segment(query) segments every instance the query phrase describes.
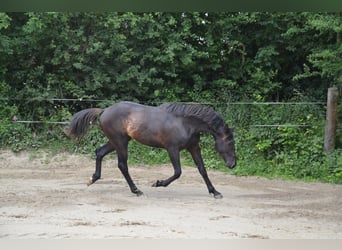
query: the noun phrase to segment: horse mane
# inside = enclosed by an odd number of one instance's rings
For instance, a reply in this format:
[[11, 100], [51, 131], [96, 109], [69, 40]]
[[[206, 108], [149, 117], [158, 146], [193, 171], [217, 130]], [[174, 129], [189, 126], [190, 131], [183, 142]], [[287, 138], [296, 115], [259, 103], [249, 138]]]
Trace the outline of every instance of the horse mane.
[[211, 107], [200, 104], [175, 103], [165, 103], [158, 106], [168, 112], [178, 116], [193, 118], [197, 119], [207, 124], [212, 130], [216, 131], [221, 127], [225, 126], [225, 123], [221, 116], [212, 108]]

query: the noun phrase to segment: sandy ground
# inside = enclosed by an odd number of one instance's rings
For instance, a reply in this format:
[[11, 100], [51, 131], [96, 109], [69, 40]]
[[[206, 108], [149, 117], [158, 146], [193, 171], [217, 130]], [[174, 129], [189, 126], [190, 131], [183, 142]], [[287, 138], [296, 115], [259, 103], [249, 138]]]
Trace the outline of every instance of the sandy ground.
[[247, 238], [267, 239], [272, 238], [311, 239], [315, 238], [332, 239], [342, 239], [342, 186], [318, 183], [309, 183], [275, 180], [253, 177], [237, 177], [214, 171], [209, 171], [209, 176], [218, 191], [224, 195], [223, 199], [217, 200], [208, 194], [206, 187], [196, 168], [183, 167], [183, 176], [166, 188], [155, 188], [150, 186], [158, 179], [163, 179], [172, 174], [171, 165], [153, 166], [130, 166], [130, 172], [138, 187], [144, 192], [144, 196], [137, 197], [131, 194], [123, 177], [117, 168], [115, 158], [104, 161], [102, 179], [88, 188], [85, 184], [94, 171], [94, 160], [81, 156], [61, 153], [53, 157], [42, 153], [36, 158], [27, 153], [15, 154], [9, 151], [0, 151], [0, 238], [14, 239], [29, 238], [116, 238], [153, 238], [164, 239], [181, 238], [204, 239]]

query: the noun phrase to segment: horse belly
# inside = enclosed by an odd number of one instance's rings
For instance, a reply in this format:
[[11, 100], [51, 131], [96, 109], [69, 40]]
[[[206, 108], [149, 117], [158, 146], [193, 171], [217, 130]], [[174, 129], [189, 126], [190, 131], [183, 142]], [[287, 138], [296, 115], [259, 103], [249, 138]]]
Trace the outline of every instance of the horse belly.
[[141, 143], [149, 146], [162, 148], [165, 147], [164, 141], [163, 138], [163, 133], [161, 129], [157, 129], [156, 126], [150, 126], [145, 122], [141, 122], [141, 120], [135, 122], [133, 118], [131, 120], [127, 122], [126, 127], [127, 135], [133, 139]]

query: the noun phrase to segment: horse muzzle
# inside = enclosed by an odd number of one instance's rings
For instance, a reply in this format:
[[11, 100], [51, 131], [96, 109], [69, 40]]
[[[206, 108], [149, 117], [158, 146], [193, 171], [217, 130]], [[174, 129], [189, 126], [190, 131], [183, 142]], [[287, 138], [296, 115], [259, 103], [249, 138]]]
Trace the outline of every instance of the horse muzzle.
[[229, 161], [226, 162], [226, 166], [231, 169], [235, 168], [236, 164], [236, 159]]

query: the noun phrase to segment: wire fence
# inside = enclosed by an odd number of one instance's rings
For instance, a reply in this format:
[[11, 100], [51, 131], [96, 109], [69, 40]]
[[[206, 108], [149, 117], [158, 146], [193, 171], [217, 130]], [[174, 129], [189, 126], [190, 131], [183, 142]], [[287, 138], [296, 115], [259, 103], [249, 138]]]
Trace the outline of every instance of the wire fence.
[[52, 121], [30, 121], [20, 120], [16, 120], [13, 122], [20, 123], [35, 124], [55, 124], [66, 125], [70, 123], [68, 122]]
[[[271, 106], [272, 113], [274, 113], [273, 106], [288, 106], [311, 105], [318, 106], [322, 105], [326, 105], [326, 102], [316, 101], [318, 102], [230, 102], [224, 103], [206, 102], [200, 103], [205, 105], [220, 106], [226, 106], [226, 107], [239, 105], [244, 106]], [[76, 98], [44, 98], [46, 99], [38, 98], [33, 98], [29, 99], [25, 99], [24, 101], [53, 102], [57, 101], [58, 102], [90, 102], [99, 103], [103, 102], [108, 103], [113, 102], [113, 100], [103, 99], [98, 99]], [[286, 124], [280, 123], [279, 122], [274, 124], [251, 124], [248, 126], [258, 128], [263, 127], [267, 128], [268, 127], [312, 127], [314, 124], [291, 124], [291, 122], [287, 122]], [[19, 123], [30, 124], [49, 124], [62, 125], [66, 125], [70, 122], [60, 121], [54, 121], [20, 120], [13, 116], [13, 122]], [[0, 101], [12, 101], [19, 100], [23, 101], [22, 99], [8, 98], [0, 98]], [[161, 104], [161, 102], [156, 102], [156, 104]], [[258, 118], [254, 118], [254, 120], [258, 120]], [[253, 112], [258, 114], [258, 111]], [[252, 110], [249, 107], [248, 110]]]
[[[316, 102], [228, 102], [224, 104], [226, 105], [323, 105], [327, 103], [325, 102], [318, 101]], [[49, 102], [55, 101], [72, 102], [70, 101], [77, 102], [111, 102], [114, 100], [104, 99], [96, 99], [74, 98], [43, 98], [45, 99], [37, 98], [28, 98], [30, 99], [25, 99], [24, 101], [51, 101]], [[19, 100], [23, 101], [23, 100], [24, 99], [16, 98], [5, 98], [1, 97], [0, 100], [1, 101]], [[201, 102], [201, 104], [208, 105], [214, 105], [221, 104], [223, 103], [211, 102]], [[158, 101], [154, 103], [160, 104], [164, 102]], [[183, 102], [186, 103], [196, 103], [194, 102]]]

